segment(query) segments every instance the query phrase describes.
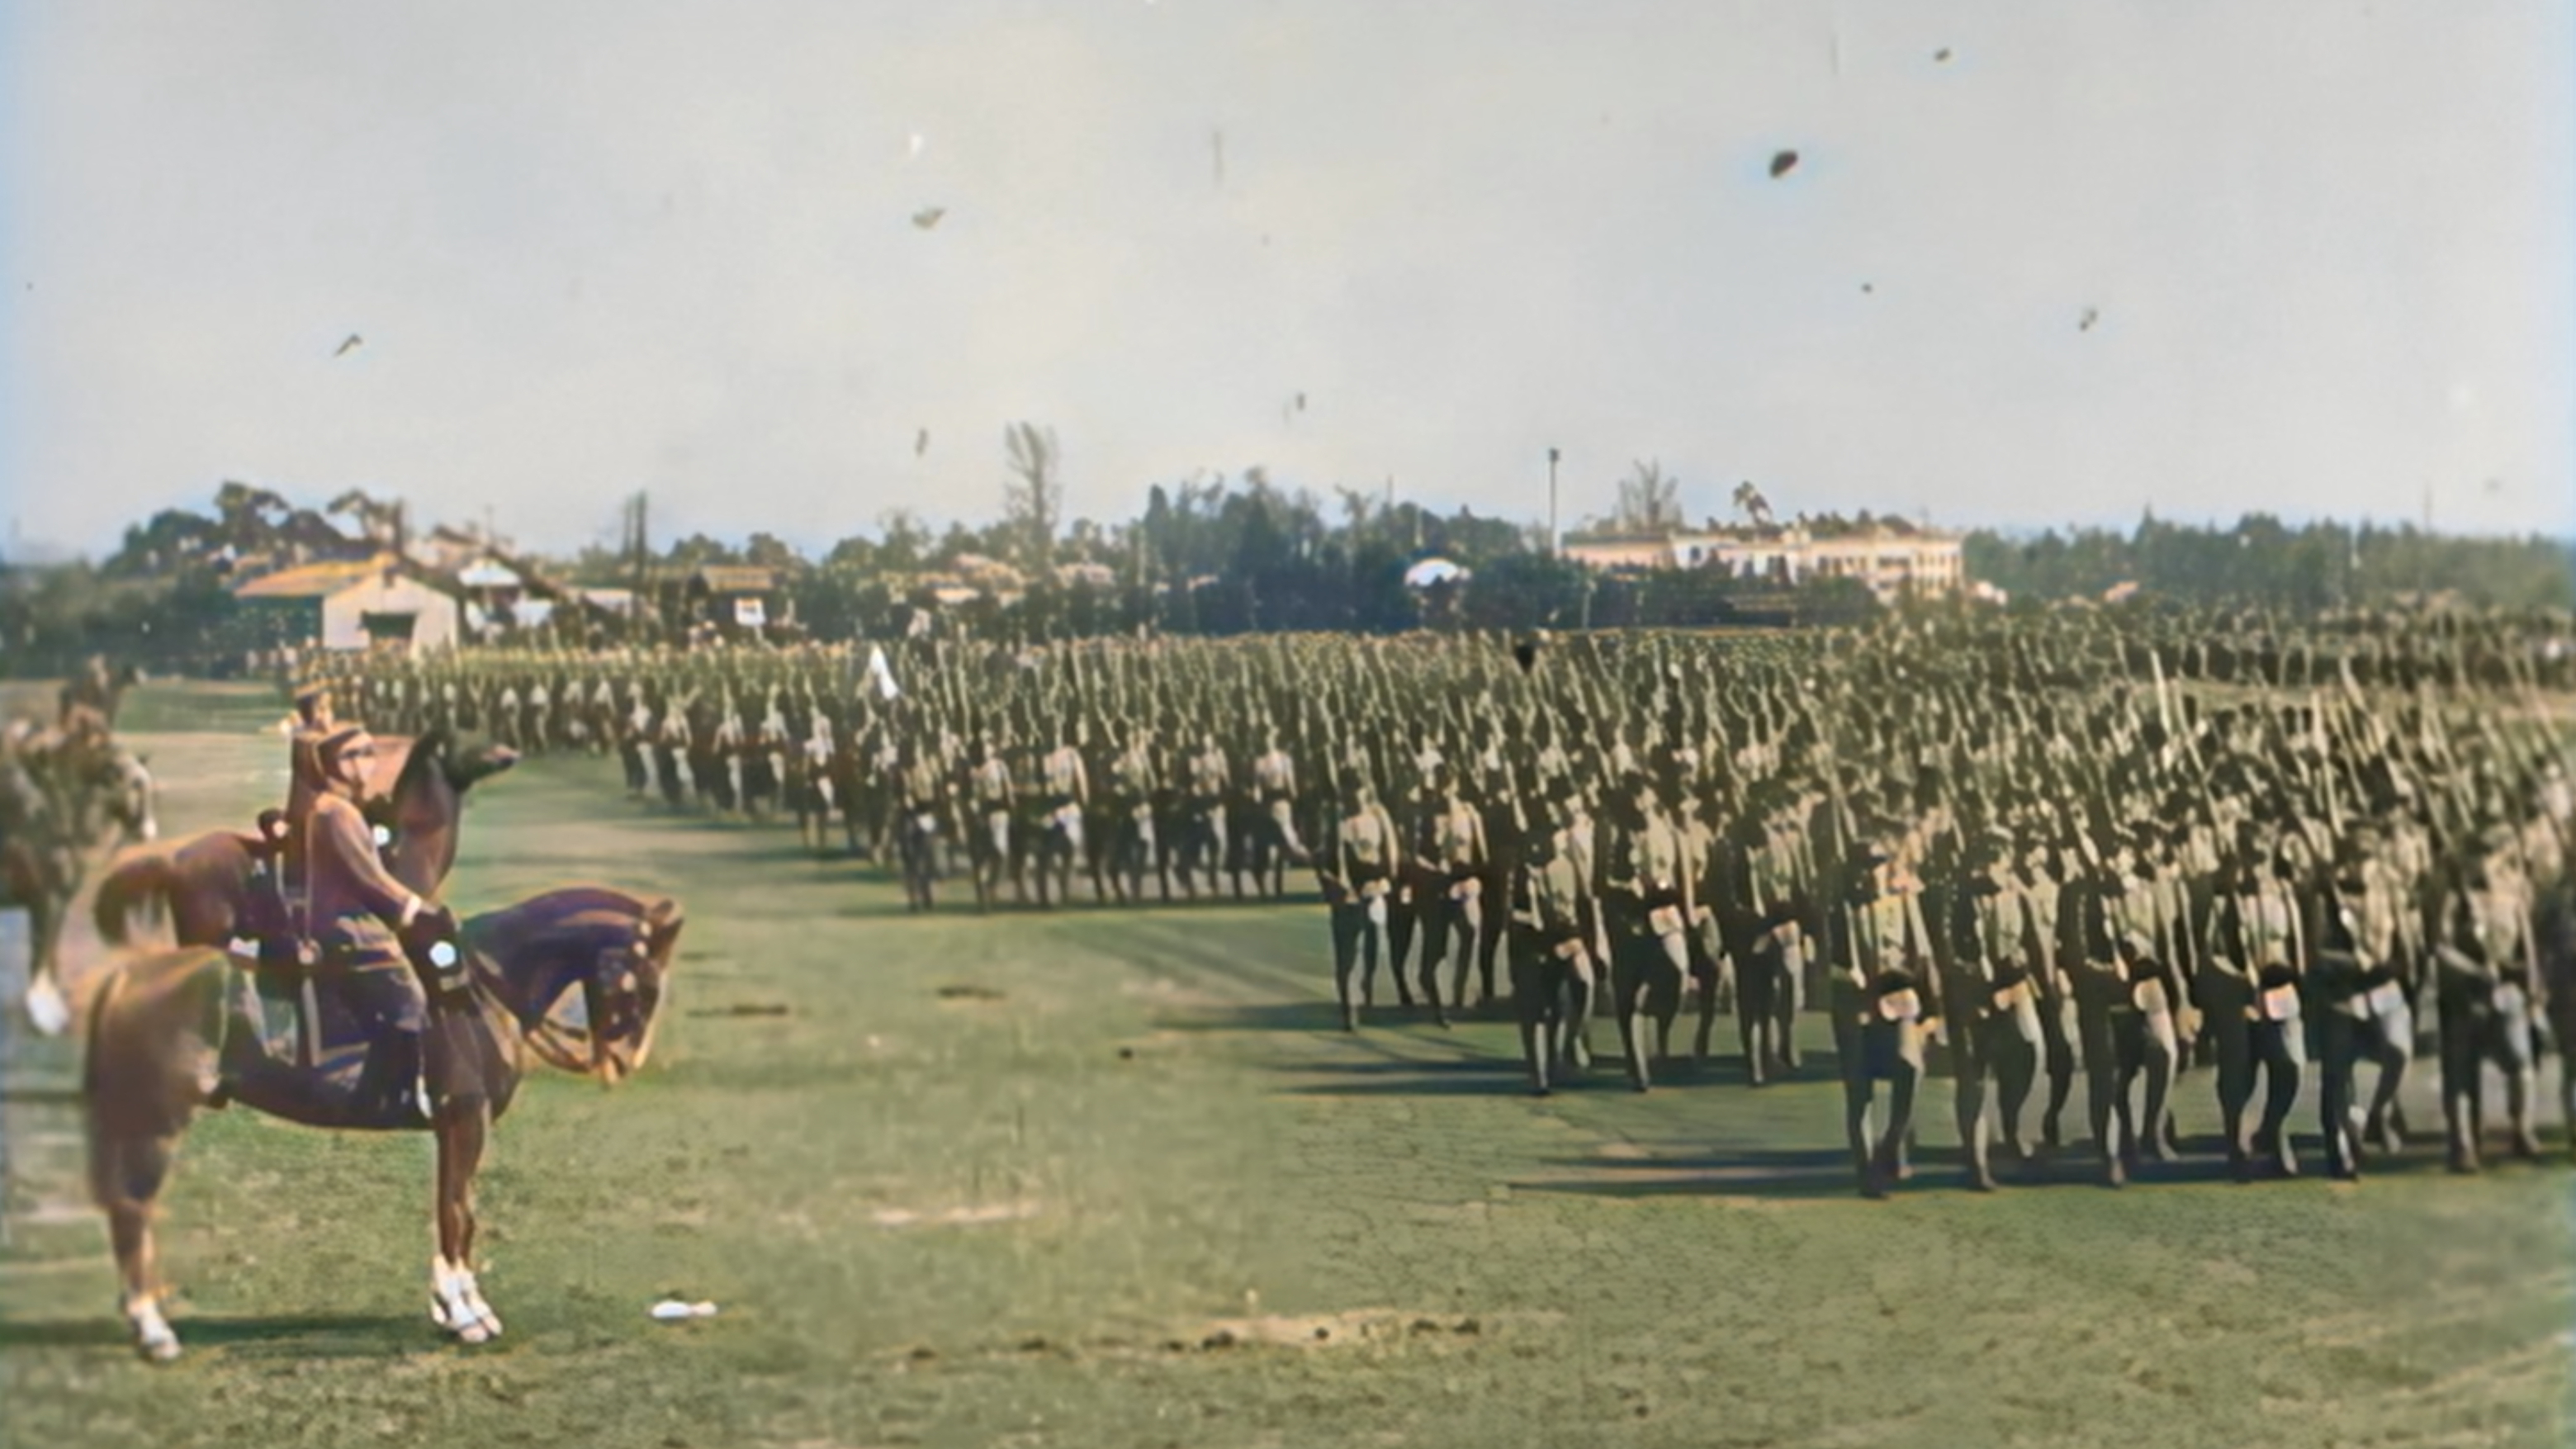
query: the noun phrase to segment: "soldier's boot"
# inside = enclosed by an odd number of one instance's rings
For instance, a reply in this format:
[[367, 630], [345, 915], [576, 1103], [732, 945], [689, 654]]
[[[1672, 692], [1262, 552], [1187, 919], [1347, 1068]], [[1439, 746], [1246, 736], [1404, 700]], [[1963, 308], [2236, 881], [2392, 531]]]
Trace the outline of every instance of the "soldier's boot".
[[1525, 1064], [1533, 1095], [1543, 1097], [1550, 1095], [1549, 1071], [1554, 1050], [1555, 1024], [1546, 1013], [1525, 1008], [1520, 1015], [1520, 1034]]
[[1972, 1191], [1994, 1192], [1996, 1184], [1991, 1168], [1989, 1135], [1981, 1090], [1971, 1089], [1962, 1083], [1960, 1089], [1957, 1123], [1962, 1150], [1965, 1183]]
[[2394, 1155], [2402, 1151], [2407, 1139], [2394, 1112], [2372, 1114], [2364, 1119], [2360, 1137], [2372, 1149], [2387, 1155]]
[[2303, 1073], [2295, 1068], [2284, 1071], [2276, 1065], [2266, 1069], [2267, 1091], [2262, 1133], [2272, 1167], [2283, 1177], [2296, 1177], [2300, 1171], [2288, 1120], [2298, 1094]]
[[1619, 1017], [1619, 1029], [1630, 1081], [1633, 1089], [1641, 1093], [1650, 1090], [1651, 1072], [1646, 1050], [1645, 1013], [1641, 1006], [1621, 1010]]
[[1909, 1181], [1913, 1174], [1907, 1155], [1902, 1134], [1892, 1134], [1880, 1142], [1873, 1157], [1873, 1169], [1881, 1181], [1893, 1185]]
[[1566, 1074], [1577, 1075], [1589, 1070], [1591, 1063], [1588, 1035], [1594, 988], [1589, 968], [1586, 964], [1566, 973], [1557, 1010], [1554, 1043]]
[[2518, 1161], [2537, 1162], [2540, 1156], [2539, 1141], [2534, 1121], [2532, 1103], [2535, 1072], [2527, 1068], [2509, 1074], [2507, 1078], [2507, 1098], [2511, 1134], [2511, 1153]]
[[2171, 1060], [2151, 1055], [2145, 1068], [2146, 1092], [2143, 1139], [2145, 1156], [2160, 1163], [2174, 1162], [2180, 1157], [2171, 1107], [2173, 1069]]
[[1842, 1084], [1845, 1101], [1846, 1136], [1859, 1194], [1866, 1199], [1878, 1200], [1887, 1197], [1887, 1185], [1882, 1175], [1871, 1132], [1872, 1093], [1868, 1083], [1854, 1080], [1847, 1075]]

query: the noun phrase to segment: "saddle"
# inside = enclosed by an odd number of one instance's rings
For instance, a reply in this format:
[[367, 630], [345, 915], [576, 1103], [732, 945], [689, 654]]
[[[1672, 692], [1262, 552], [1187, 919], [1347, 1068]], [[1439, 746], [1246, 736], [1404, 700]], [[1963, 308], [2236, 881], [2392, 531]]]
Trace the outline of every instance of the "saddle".
[[237, 1101], [273, 1115], [314, 1126], [375, 1130], [419, 1129], [423, 1122], [416, 1109], [402, 1109], [376, 1090], [367, 1070], [381, 1026], [370, 1005], [387, 993], [384, 983], [365, 979], [370, 973], [412, 970], [408, 965], [368, 966], [345, 971], [315, 972], [296, 965], [264, 962], [239, 951], [248, 942], [236, 941], [221, 996], [217, 1088], [210, 1105]]

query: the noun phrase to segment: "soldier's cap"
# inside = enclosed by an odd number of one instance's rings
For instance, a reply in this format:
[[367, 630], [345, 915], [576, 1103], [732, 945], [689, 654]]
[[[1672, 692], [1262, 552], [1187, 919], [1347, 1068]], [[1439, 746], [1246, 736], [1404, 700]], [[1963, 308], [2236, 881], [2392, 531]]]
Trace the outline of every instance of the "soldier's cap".
[[308, 705], [321, 699], [331, 693], [331, 687], [327, 681], [313, 680], [305, 683], [298, 688], [293, 696], [293, 702], [299, 706]]

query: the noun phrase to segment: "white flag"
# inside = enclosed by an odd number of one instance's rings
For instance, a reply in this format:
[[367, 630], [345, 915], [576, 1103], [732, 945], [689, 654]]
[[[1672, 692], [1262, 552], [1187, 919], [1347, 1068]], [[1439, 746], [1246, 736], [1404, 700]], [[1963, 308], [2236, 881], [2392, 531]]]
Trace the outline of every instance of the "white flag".
[[897, 697], [900, 691], [893, 677], [881, 646], [872, 645], [866, 672], [875, 683], [880, 699], [891, 700]]

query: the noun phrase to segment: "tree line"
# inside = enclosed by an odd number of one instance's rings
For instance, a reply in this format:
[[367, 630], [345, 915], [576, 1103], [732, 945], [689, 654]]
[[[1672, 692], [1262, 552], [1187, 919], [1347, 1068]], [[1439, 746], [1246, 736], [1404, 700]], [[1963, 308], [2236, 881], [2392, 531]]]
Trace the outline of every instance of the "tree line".
[[[1140, 514], [1126, 521], [1062, 520], [1061, 453], [1052, 431], [1017, 423], [1005, 434], [1007, 481], [999, 518], [935, 531], [916, 512], [896, 508], [812, 557], [768, 531], [731, 541], [703, 534], [524, 561], [563, 585], [639, 587], [655, 598], [704, 564], [750, 564], [775, 570], [786, 633], [827, 640], [895, 634], [919, 611], [941, 608], [984, 637], [1035, 639], [1155, 630], [1184, 635], [1287, 631], [1753, 626], [1857, 621], [1879, 606], [1853, 581], [1819, 579], [1788, 589], [1701, 569], [1599, 574], [1551, 554], [1545, 528], [1461, 509], [1445, 513], [1375, 490], [1338, 488], [1330, 500], [1251, 468], [1232, 478], [1209, 473], [1150, 486]], [[2559, 540], [2450, 537], [2417, 530], [2247, 515], [2225, 529], [2143, 518], [2133, 531], [1970, 532], [1963, 546], [1968, 577], [2001, 588], [2022, 608], [2121, 588], [2195, 604], [2252, 603], [2297, 613], [2443, 591], [2483, 605], [2566, 608], [2576, 604], [2576, 553]], [[402, 545], [411, 527], [404, 504], [352, 489], [317, 510], [255, 485], [226, 481], [205, 510], [165, 509], [132, 526], [107, 559], [38, 568], [0, 559], [0, 673], [51, 675], [95, 651], [166, 669], [218, 669], [256, 644], [230, 592], [245, 574], [291, 559], [348, 557]], [[1641, 462], [1600, 525], [1627, 532], [1680, 529], [1677, 479]], [[1431, 557], [1457, 565], [1459, 575], [1424, 586], [1407, 584], [1407, 569]], [[559, 643], [603, 643], [624, 626], [551, 627]], [[1768, 526], [1770, 506], [1748, 483], [1736, 491], [1737, 512]], [[1831, 514], [1802, 523], [1832, 533], [1843, 521]]]

